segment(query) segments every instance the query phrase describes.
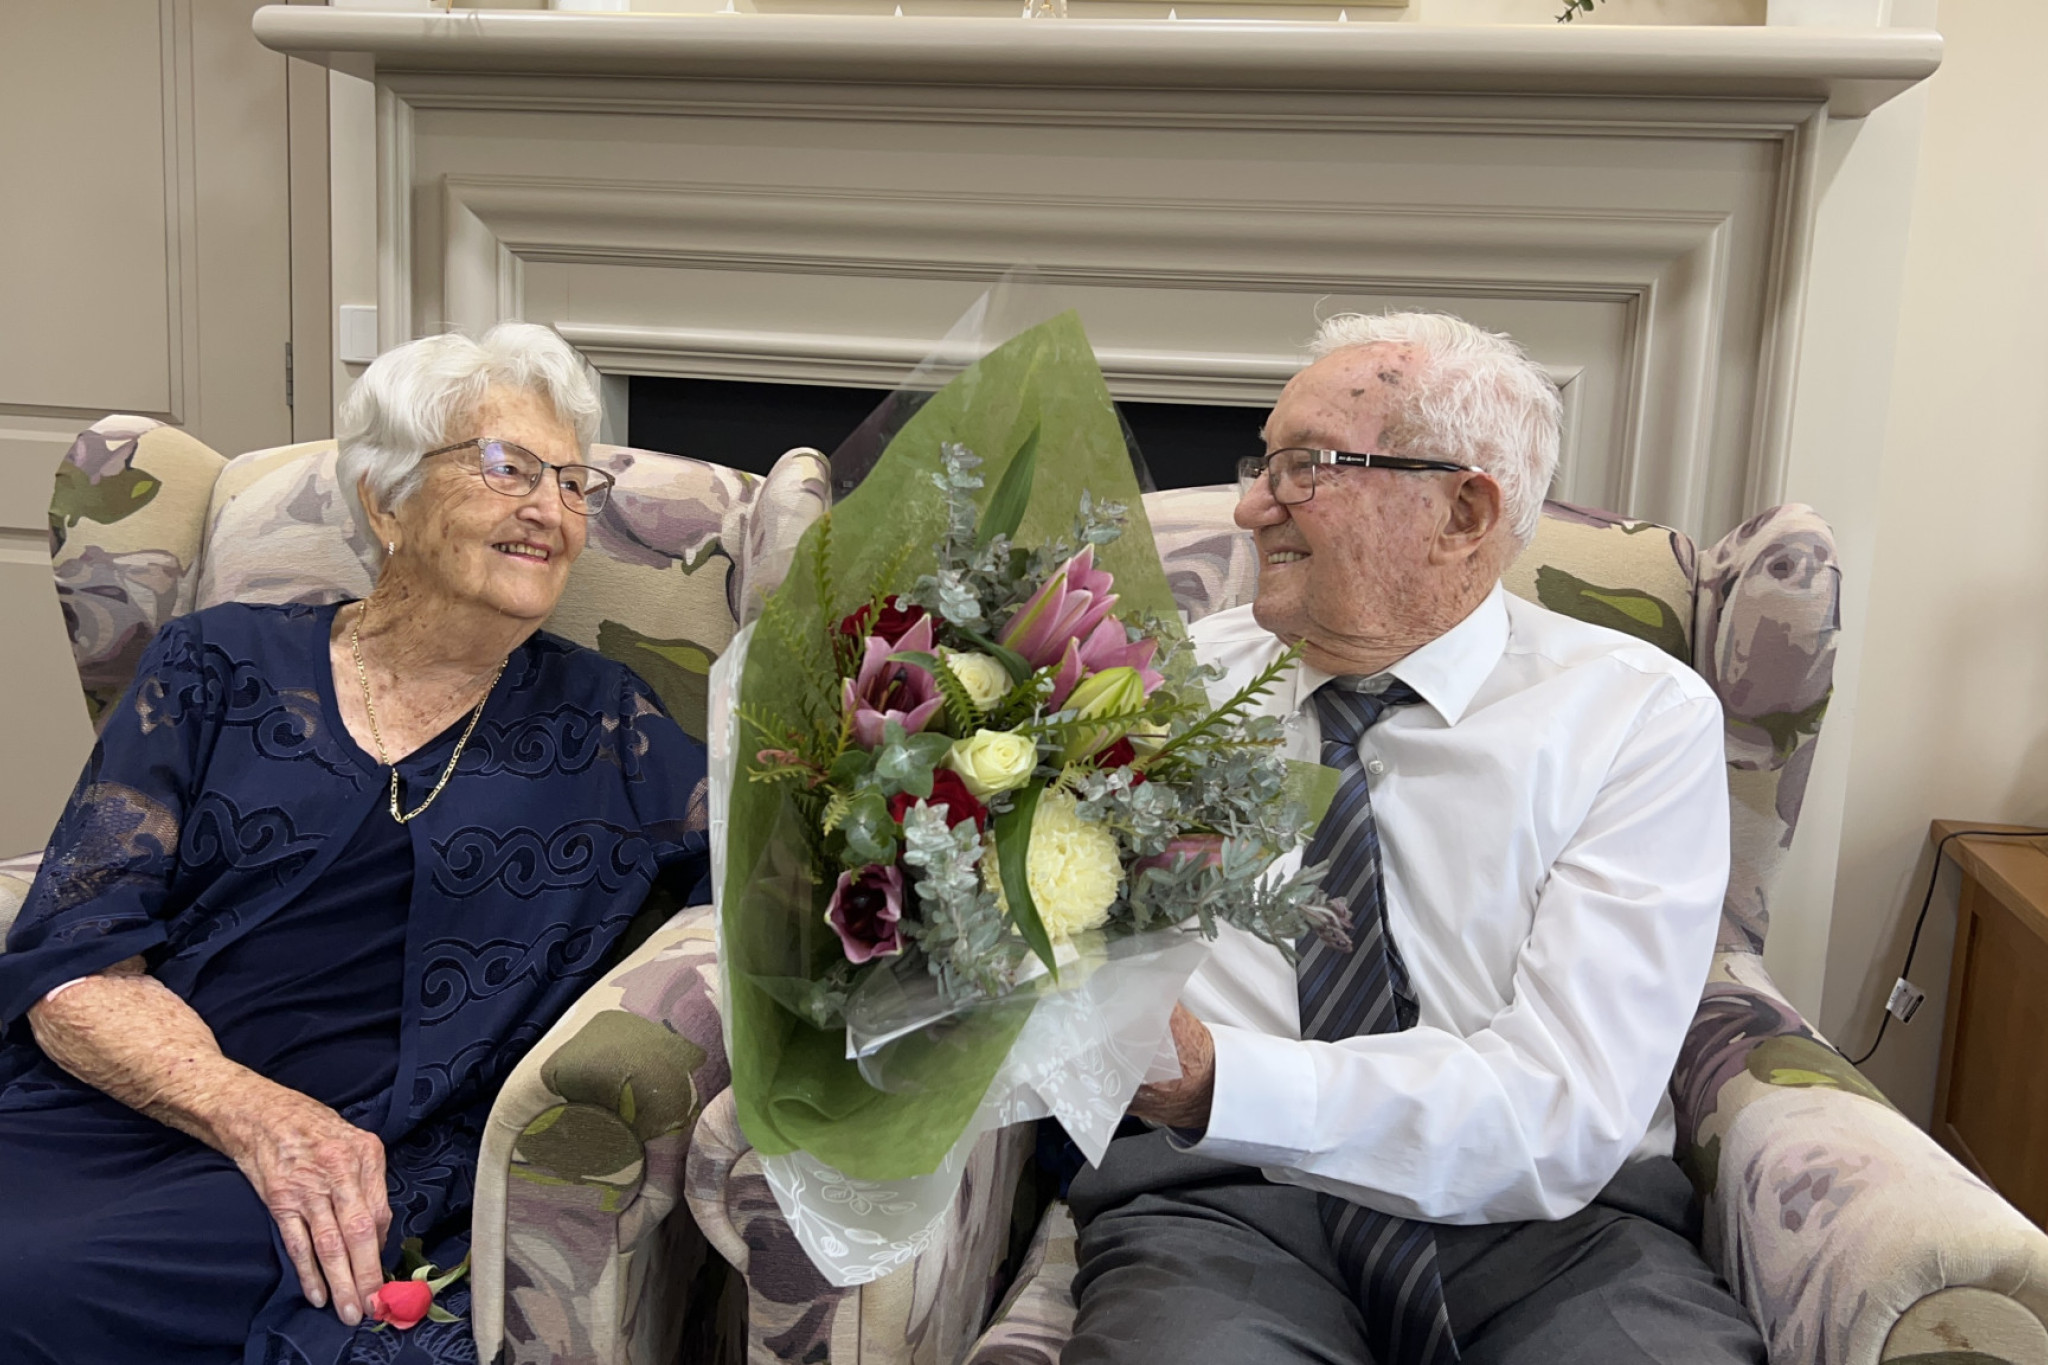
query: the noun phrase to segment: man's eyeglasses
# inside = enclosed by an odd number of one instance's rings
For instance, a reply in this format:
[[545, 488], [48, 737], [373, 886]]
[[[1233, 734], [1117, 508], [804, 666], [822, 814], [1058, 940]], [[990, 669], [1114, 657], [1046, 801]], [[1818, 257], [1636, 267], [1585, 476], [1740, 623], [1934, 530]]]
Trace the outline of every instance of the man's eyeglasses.
[[422, 459], [475, 446], [478, 453], [477, 469], [487, 487], [512, 497], [526, 497], [536, 489], [549, 469], [556, 472], [559, 496], [565, 508], [586, 517], [600, 512], [615, 481], [610, 474], [585, 464], [553, 465], [522, 446], [496, 438], [474, 438], [427, 452]]
[[1324, 449], [1293, 447], [1273, 451], [1264, 456], [1245, 456], [1238, 463], [1238, 481], [1241, 498], [1263, 475], [1276, 504], [1296, 505], [1310, 501], [1314, 497], [1318, 466], [1351, 466], [1427, 472], [1485, 472], [1476, 466], [1376, 453], [1361, 453]]

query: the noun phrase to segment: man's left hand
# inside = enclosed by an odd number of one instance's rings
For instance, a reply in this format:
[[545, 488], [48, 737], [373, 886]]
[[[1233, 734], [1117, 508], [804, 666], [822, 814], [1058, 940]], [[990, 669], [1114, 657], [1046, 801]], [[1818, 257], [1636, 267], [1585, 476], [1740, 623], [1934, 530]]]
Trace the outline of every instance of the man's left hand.
[[1202, 1130], [1209, 1124], [1214, 1082], [1214, 1053], [1212, 1037], [1206, 1025], [1183, 1006], [1176, 1004], [1170, 1023], [1182, 1075], [1174, 1080], [1140, 1086], [1128, 1111], [1136, 1117], [1172, 1128]]

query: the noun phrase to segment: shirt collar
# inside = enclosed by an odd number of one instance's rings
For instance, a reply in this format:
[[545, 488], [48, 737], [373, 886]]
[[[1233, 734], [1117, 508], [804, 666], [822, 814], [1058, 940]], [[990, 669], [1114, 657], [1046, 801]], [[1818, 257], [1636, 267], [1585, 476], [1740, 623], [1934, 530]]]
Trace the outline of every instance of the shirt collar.
[[[1383, 670], [1408, 685], [1450, 725], [1457, 724], [1479, 688], [1497, 664], [1509, 639], [1509, 623], [1503, 587], [1497, 583], [1489, 594], [1463, 621]], [[1319, 687], [1336, 677], [1304, 662], [1297, 666], [1296, 705], [1305, 705]]]

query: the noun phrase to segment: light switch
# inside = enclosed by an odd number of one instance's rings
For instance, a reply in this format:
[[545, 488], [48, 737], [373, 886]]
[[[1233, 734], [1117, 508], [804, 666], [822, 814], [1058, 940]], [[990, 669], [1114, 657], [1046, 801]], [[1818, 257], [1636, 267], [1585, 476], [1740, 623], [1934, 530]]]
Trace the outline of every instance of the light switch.
[[368, 364], [375, 360], [378, 354], [377, 306], [343, 305], [338, 308], [338, 359], [345, 364]]

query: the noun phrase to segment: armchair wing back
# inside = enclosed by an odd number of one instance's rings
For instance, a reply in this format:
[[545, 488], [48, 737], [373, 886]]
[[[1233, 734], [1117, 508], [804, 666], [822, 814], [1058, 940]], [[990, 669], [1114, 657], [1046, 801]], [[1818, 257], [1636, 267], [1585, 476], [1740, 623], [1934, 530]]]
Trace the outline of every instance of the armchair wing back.
[[[348, 513], [335, 472], [336, 448], [330, 440], [255, 451], [227, 461], [181, 431], [146, 418], [107, 417], [80, 435], [61, 464], [51, 511], [53, 568], [89, 708], [96, 720], [126, 687], [145, 644], [169, 617], [224, 601], [325, 602], [361, 596], [369, 590], [376, 556]], [[793, 450], [765, 478], [683, 457], [597, 444], [590, 458], [618, 479], [548, 629], [634, 666], [693, 734], [703, 736], [707, 670], [749, 611], [771, 588], [801, 530], [823, 510], [829, 493], [821, 455]]]

